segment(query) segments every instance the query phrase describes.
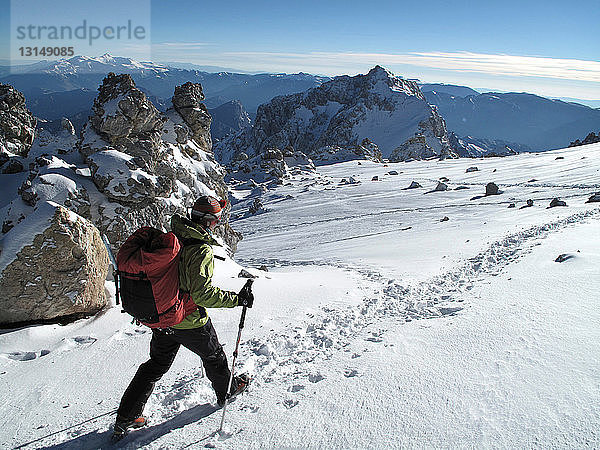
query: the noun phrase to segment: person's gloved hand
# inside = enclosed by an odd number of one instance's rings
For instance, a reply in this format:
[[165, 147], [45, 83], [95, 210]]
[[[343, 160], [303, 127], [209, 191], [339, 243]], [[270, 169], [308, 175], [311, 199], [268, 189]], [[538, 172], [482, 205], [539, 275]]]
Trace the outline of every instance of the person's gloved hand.
[[238, 306], [244, 306], [250, 308], [252, 307], [254, 300], [254, 296], [251, 289], [252, 284], [253, 280], [249, 279], [241, 290], [238, 294]]

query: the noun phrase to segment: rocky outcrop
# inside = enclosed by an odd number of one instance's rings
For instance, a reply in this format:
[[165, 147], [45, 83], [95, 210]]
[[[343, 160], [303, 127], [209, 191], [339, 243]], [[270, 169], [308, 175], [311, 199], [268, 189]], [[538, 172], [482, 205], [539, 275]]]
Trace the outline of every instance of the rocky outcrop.
[[210, 132], [211, 121], [211, 117], [206, 107], [202, 102], [205, 98], [202, 90], [202, 86], [198, 83], [188, 82], [184, 84], [176, 87], [172, 101], [173, 107], [183, 120], [189, 129], [187, 130], [183, 127], [177, 127], [178, 142], [183, 143], [188, 140], [192, 139], [196, 142], [202, 151], [207, 152], [211, 151], [212, 143]]
[[[227, 187], [223, 181], [224, 171], [216, 162], [211, 151], [210, 118], [200, 101], [204, 98], [200, 84], [187, 83], [176, 88], [172, 108], [162, 115], [136, 86], [130, 76], [109, 74], [103, 81], [94, 105], [94, 114], [83, 130], [79, 148], [90, 170], [90, 176], [98, 190], [108, 199], [109, 205], [102, 204], [92, 209], [91, 214], [101, 231], [107, 234], [112, 243], [119, 245], [133, 231], [144, 224], [160, 228], [168, 228], [171, 216], [175, 213], [183, 214], [199, 194], [208, 194], [227, 199]], [[240, 237], [227, 224], [228, 210], [218, 232], [234, 251]]]
[[547, 209], [557, 207], [566, 207], [567, 205], [567, 203], [565, 201], [561, 200], [558, 198], [553, 198], [553, 199], [550, 203], [550, 204], [547, 208]]
[[[411, 149], [411, 157], [420, 158], [434, 156], [444, 158], [452, 155], [444, 122], [436, 111], [427, 102], [415, 82], [397, 77], [378, 65], [367, 74], [353, 77], [342, 76], [302, 93], [274, 98], [271, 102], [260, 106], [252, 128], [225, 139], [215, 146], [215, 155], [234, 172], [243, 171], [244, 164], [239, 162], [251, 159], [273, 149], [301, 152], [317, 164], [365, 158], [377, 160], [389, 157], [393, 152], [416, 136]], [[399, 149], [395, 159], [402, 160], [408, 157]]]
[[600, 131], [597, 135], [593, 132], [591, 132], [581, 141], [577, 139], [569, 144], [569, 147], [572, 147], [596, 143], [600, 142]]
[[117, 75], [110, 72], [99, 89], [99, 96], [94, 100], [93, 113], [90, 119], [90, 124], [98, 135], [111, 145], [125, 147], [134, 147], [134, 142], [143, 139], [151, 139], [152, 135], [160, 131], [164, 118], [156, 108], [147, 98], [144, 93], [137, 89], [131, 76], [127, 74]]
[[590, 198], [585, 202], [587, 203], [600, 203], [600, 192], [595, 192], [597, 193], [592, 194]]
[[107, 301], [104, 286], [108, 270], [108, 255], [98, 230], [89, 221], [57, 204], [46, 202], [38, 207], [36, 211], [24, 220], [28, 234], [16, 229], [4, 236], [0, 261], [0, 325], [5, 326], [18, 323], [50, 320], [60, 318], [94, 314], [106, 305]]
[[[70, 122], [65, 120], [39, 122], [36, 139], [25, 157], [11, 153], [2, 170], [9, 181], [1, 218], [0, 286], [3, 295], [0, 301], [0, 323], [12, 323], [70, 318], [95, 312], [105, 304], [104, 289], [106, 256], [99, 232], [107, 234], [115, 250], [135, 229], [147, 225], [168, 230], [172, 213], [184, 214], [199, 195], [208, 194], [227, 199], [228, 191], [223, 179], [224, 171], [215, 161], [210, 149], [210, 136], [200, 143], [192, 137], [209, 136], [209, 126], [201, 127], [191, 119], [193, 111], [186, 116], [193, 129], [173, 106], [164, 114], [158, 111], [127, 75], [110, 75], [105, 78], [94, 103], [93, 113], [78, 139]], [[240, 237], [228, 224], [229, 209], [223, 216], [223, 223], [216, 231], [233, 252]], [[192, 87], [181, 90], [188, 97], [199, 90]], [[176, 99], [174, 104], [184, 105]]]
[[435, 158], [444, 159], [450, 157], [456, 157], [451, 148], [447, 131], [444, 119], [439, 115], [435, 107], [432, 107], [431, 112], [428, 118], [420, 122], [414, 136], [410, 138], [391, 153], [389, 160], [393, 162], [428, 159]]
[[494, 195], [498, 195], [502, 193], [496, 184], [492, 182], [489, 182], [486, 186], [486, 190], [485, 195], [487, 196]]
[[26, 157], [32, 145], [35, 135], [36, 120], [31, 113], [26, 107], [25, 102], [25, 98], [20, 92], [9, 85], [0, 83], [0, 167], [10, 163], [10, 168], [6, 167], [1, 168], [3, 173], [16, 173], [22, 171], [23, 164], [17, 159], [20, 157]]

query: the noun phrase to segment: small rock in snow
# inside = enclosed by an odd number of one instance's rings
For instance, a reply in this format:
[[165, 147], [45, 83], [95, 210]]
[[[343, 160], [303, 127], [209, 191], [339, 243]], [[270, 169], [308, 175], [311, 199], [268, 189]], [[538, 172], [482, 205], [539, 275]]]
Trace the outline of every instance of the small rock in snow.
[[494, 195], [498, 195], [503, 192], [501, 192], [496, 184], [492, 182], [491, 182], [486, 185], [486, 191], [485, 195], [487, 196]]
[[478, 167], [474, 166], [470, 167], [466, 169], [466, 173], [469, 173], [479, 171]]
[[249, 278], [254, 279], [258, 277], [245, 270], [246, 269], [243, 269], [239, 272], [238, 277], [241, 278]]
[[344, 376], [348, 378], [357, 376], [358, 375], [358, 371], [354, 369], [346, 369], [344, 372]]
[[560, 207], [565, 207], [567, 206], [566, 202], [561, 200], [558, 198], [554, 198], [551, 202], [549, 207], [547, 208]]
[[555, 262], [561, 263], [575, 257], [575, 255], [569, 254], [560, 254], [555, 260]]
[[589, 203], [600, 202], [600, 192], [597, 192], [591, 196], [586, 203]]
[[434, 190], [435, 191], [444, 191], [448, 190], [448, 186], [444, 182], [440, 181]]
[[308, 378], [310, 382], [315, 383], [322, 381], [325, 377], [320, 374], [310, 374]]

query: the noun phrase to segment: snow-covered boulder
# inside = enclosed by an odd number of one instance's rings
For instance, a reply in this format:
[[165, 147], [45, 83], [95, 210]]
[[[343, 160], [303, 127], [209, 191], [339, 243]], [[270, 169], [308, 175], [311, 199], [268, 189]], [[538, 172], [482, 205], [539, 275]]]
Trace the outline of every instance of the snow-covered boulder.
[[434, 190], [435, 191], [447, 191], [448, 189], [448, 185], [445, 183], [441, 181], [440, 180]]
[[20, 161], [15, 162], [11, 161], [20, 157], [26, 157], [32, 145], [35, 135], [36, 120], [29, 110], [25, 107], [25, 98], [23, 94], [9, 85], [0, 83], [0, 166], [7, 164], [12, 162], [10, 169], [3, 168], [3, 173], [15, 173], [20, 171], [19, 166], [24, 167]]
[[435, 109], [429, 105], [415, 82], [396, 77], [384, 68], [377, 66], [367, 74], [352, 77], [341, 76], [305, 92], [291, 95], [276, 97], [270, 102], [259, 107], [252, 127], [218, 143], [215, 148], [216, 157], [234, 171], [240, 170], [239, 159], [251, 159], [273, 149], [290, 149], [303, 153], [317, 164], [354, 159], [368, 159], [379, 160], [383, 157], [388, 158], [395, 151], [395, 160], [403, 160], [409, 157], [401, 150], [394, 151], [418, 136], [410, 152], [410, 157], [419, 158], [434, 156], [444, 158], [452, 155], [444, 122]]
[[567, 205], [567, 203], [565, 201], [561, 200], [558, 198], [553, 198], [553, 199], [548, 207], [548, 208], [559, 207], [566, 207]]
[[3, 236], [1, 241], [0, 266], [0, 325], [64, 318], [97, 313], [107, 302], [104, 285], [108, 270], [108, 255], [98, 230], [92, 223], [71, 211], [53, 202], [40, 202], [34, 212]]

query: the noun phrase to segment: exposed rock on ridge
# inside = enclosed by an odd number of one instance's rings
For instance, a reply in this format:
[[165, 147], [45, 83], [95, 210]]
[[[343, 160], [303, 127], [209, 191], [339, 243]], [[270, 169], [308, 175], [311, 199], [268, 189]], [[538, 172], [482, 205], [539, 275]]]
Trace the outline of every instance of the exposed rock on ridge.
[[[378, 159], [382, 155], [387, 158], [395, 151], [395, 157], [399, 160], [415, 157], [420, 158], [434, 155], [444, 158], [452, 155], [444, 122], [439, 115], [427, 102], [415, 82], [396, 77], [378, 65], [365, 75], [338, 77], [306, 92], [278, 97], [258, 108], [257, 116], [251, 129], [244, 131], [217, 144], [215, 151], [217, 158], [234, 169], [244, 171], [249, 168], [247, 161], [274, 149], [300, 152], [317, 163], [362, 158]], [[419, 137], [407, 153], [397, 149], [415, 136]]]
[[[26, 157], [33, 143], [35, 135], [36, 120], [31, 113], [26, 107], [25, 102], [25, 98], [20, 92], [9, 85], [0, 83], [0, 166], [4, 165], [11, 159], [18, 159], [18, 157]], [[13, 163], [13, 168], [10, 173], [17, 172], [21, 170], [15, 170], [17, 166]], [[22, 163], [19, 163], [22, 171]]]
[[[104, 80], [94, 105], [94, 115], [83, 130], [80, 150], [91, 170], [92, 179], [97, 187], [114, 205], [107, 210], [98, 207], [96, 222], [101, 230], [107, 233], [112, 242], [120, 243], [139, 226], [150, 225], [160, 228], [168, 228], [171, 215], [175, 213], [185, 214], [185, 209], [193, 204], [196, 197], [201, 193], [227, 198], [227, 188], [223, 180], [224, 173], [211, 154], [210, 117], [200, 102], [203, 98], [202, 89], [199, 84], [188, 83], [175, 89], [172, 108], [162, 115], [136, 86], [130, 76], [109, 74]], [[226, 213], [224, 224], [217, 233], [222, 235], [233, 251], [240, 237], [228, 226]]]

